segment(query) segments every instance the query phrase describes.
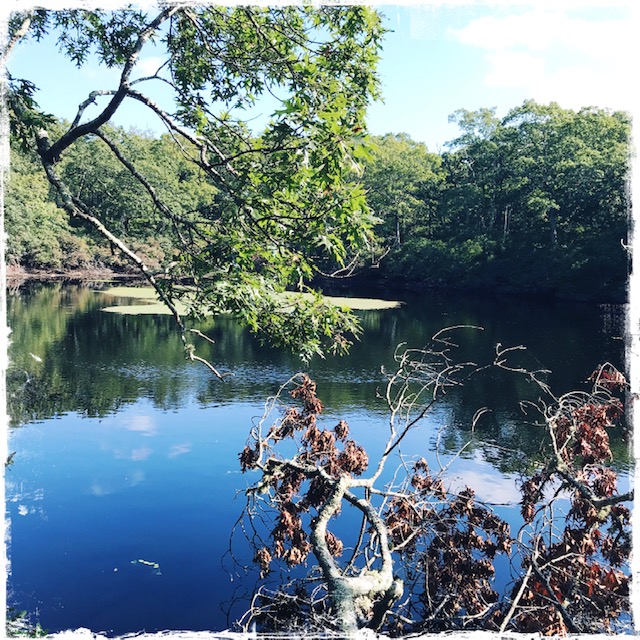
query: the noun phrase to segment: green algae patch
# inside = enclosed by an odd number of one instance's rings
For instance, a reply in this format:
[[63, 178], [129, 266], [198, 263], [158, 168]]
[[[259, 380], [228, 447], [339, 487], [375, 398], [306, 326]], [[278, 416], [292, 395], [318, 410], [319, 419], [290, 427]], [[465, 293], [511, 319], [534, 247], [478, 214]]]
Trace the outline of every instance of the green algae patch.
[[99, 292], [99, 293], [118, 297], [131, 298], [143, 300], [157, 300], [157, 295], [155, 291], [152, 287], [141, 287], [119, 286], [111, 287]]
[[[114, 297], [130, 299], [139, 304], [132, 304], [102, 307], [102, 311], [129, 315], [171, 315], [171, 312], [167, 306], [159, 300], [156, 291], [151, 287], [138, 287], [118, 286], [97, 292], [99, 293]], [[176, 310], [182, 315], [186, 315], [187, 311], [186, 305], [179, 301], [175, 301]]]
[[[102, 309], [107, 312], [134, 315], [149, 314], [170, 315], [170, 311], [162, 302], [158, 301], [156, 291], [151, 287], [134, 287], [118, 286], [99, 292], [113, 297], [130, 298], [140, 304], [109, 306]], [[354, 310], [382, 310], [400, 307], [403, 302], [370, 298], [357, 298], [324, 296], [326, 301], [338, 307]], [[290, 305], [295, 302], [296, 297], [311, 301], [312, 295], [305, 293], [287, 292], [282, 295], [283, 305]], [[183, 315], [187, 313], [186, 305], [180, 302], [176, 302], [176, 307], [179, 313]]]
[[[172, 313], [164, 303], [157, 302], [155, 303], [132, 305], [122, 305], [106, 307], [100, 309], [105, 312], [132, 315], [172, 315]], [[181, 303], [177, 302], [175, 304], [176, 308], [181, 315], [186, 315], [187, 311], [186, 306]]]
[[[352, 310], [382, 310], [401, 307], [402, 302], [370, 298], [358, 298], [344, 297], [324, 296], [324, 299], [335, 306], [348, 308]], [[291, 294], [292, 296], [299, 295], [311, 298], [309, 294]]]

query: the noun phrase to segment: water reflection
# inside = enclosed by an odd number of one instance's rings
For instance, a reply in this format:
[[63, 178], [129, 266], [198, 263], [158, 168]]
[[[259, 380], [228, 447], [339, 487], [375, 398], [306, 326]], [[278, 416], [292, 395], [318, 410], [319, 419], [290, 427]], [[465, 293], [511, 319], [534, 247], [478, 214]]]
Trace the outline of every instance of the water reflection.
[[[12, 330], [11, 363], [7, 380], [9, 411], [13, 426], [77, 410], [88, 416], [105, 416], [145, 397], [162, 410], [177, 410], [192, 400], [202, 407], [244, 401], [260, 403], [302, 366], [294, 355], [262, 346], [226, 316], [204, 322], [198, 327], [216, 342], [198, 344], [199, 352], [222, 370], [235, 374], [223, 384], [213, 378], [205, 368], [186, 362], [172, 319], [167, 316], [121, 316], [100, 311], [114, 299], [101, 294], [94, 288], [58, 284], [21, 288], [9, 295], [9, 322]], [[384, 420], [386, 409], [378, 395], [385, 382], [381, 369], [393, 370], [393, 355], [400, 341], [411, 347], [424, 346], [444, 326], [464, 324], [483, 328], [454, 331], [461, 359], [484, 363], [493, 360], [497, 343], [504, 346], [527, 345], [527, 352], [514, 352], [509, 361], [514, 366], [551, 371], [541, 376], [558, 395], [582, 385], [598, 363], [609, 361], [622, 368], [624, 352], [622, 307], [602, 306], [466, 296], [433, 295], [408, 299], [400, 309], [359, 312], [365, 333], [348, 358], [331, 357], [313, 362], [307, 370], [319, 382], [319, 392], [326, 406], [348, 418], [348, 412], [368, 411]], [[474, 431], [475, 446], [487, 445], [485, 456], [504, 472], [520, 468], [525, 458], [537, 452], [541, 429], [522, 417], [520, 401], [537, 400], [541, 392], [526, 376], [491, 371], [477, 378], [446, 401], [453, 415], [442, 444], [447, 451], [456, 451], [471, 435], [472, 416], [480, 406], [490, 409]], [[126, 428], [152, 434], [154, 428], [147, 416], [140, 416]], [[498, 456], [491, 448], [497, 442], [504, 448]], [[623, 458], [627, 447], [621, 444], [616, 450]]]
[[[206, 321], [200, 327], [216, 344], [201, 343], [200, 353], [235, 376], [220, 384], [205, 368], [186, 362], [170, 317], [122, 316], [99, 311], [114, 300], [84, 286], [41, 285], [12, 291], [7, 299], [11, 334], [8, 404], [13, 426], [9, 447], [17, 453], [7, 475], [7, 508], [11, 522], [10, 602], [31, 611], [40, 610], [42, 625], [52, 630], [82, 626], [119, 635], [142, 629], [224, 629], [230, 622], [221, 607], [236, 587], [221, 559], [229, 544], [229, 534], [243, 504], [235, 495], [245, 483], [236, 463], [252, 421], [262, 413], [264, 400], [302, 366], [292, 355], [262, 346], [227, 317]], [[365, 333], [348, 358], [314, 361], [308, 371], [317, 381], [329, 424], [346, 417], [354, 437], [366, 444], [372, 456], [384, 446], [387, 414], [378, 394], [385, 384], [381, 366], [391, 370], [397, 342], [420, 348], [443, 326], [465, 323], [483, 328], [456, 333], [464, 359], [484, 362], [493, 358], [496, 344], [528, 346], [526, 365], [551, 370], [546, 379], [560, 394], [580, 384], [601, 360], [621, 366], [624, 346], [620, 334], [620, 310], [581, 305], [461, 296], [432, 295], [408, 299], [401, 309], [361, 312]], [[517, 500], [516, 479], [540, 450], [541, 430], [533, 416], [523, 416], [518, 403], [539, 393], [526, 377], [486, 372], [434, 410], [425, 428], [410, 435], [402, 449], [407, 456], [427, 453], [432, 462], [436, 445], [444, 457], [471, 442], [451, 467], [451, 483], [473, 484], [479, 497], [506, 504]], [[620, 461], [628, 455], [626, 445], [618, 437], [615, 451]], [[472, 418], [479, 407], [489, 408], [472, 432]], [[140, 559], [160, 565], [161, 576], [148, 571]]]

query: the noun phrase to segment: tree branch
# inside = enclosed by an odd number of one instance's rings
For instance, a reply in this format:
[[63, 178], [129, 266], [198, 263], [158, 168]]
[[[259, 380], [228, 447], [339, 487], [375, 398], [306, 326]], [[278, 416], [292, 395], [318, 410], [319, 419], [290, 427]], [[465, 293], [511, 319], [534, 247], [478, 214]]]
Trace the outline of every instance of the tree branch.
[[27, 34], [31, 24], [33, 13], [29, 11], [24, 18], [21, 24], [2, 51], [0, 58], [0, 68], [5, 68], [7, 60], [13, 49], [23, 37]]
[[536, 576], [542, 581], [550, 599], [553, 605], [560, 614], [569, 632], [578, 634], [582, 632], [580, 629], [575, 623], [563, 605], [558, 599], [550, 584], [547, 576], [542, 573], [537, 565], [536, 561], [532, 557], [531, 561], [531, 565]]
[[187, 248], [187, 243], [184, 239], [178, 226], [178, 222], [191, 227], [195, 226], [190, 222], [179, 218], [159, 197], [155, 189], [149, 182], [123, 154], [113, 141], [101, 130], [97, 130], [96, 135], [109, 147], [116, 157], [128, 170], [147, 192], [155, 206], [165, 215], [171, 220], [175, 231], [183, 247]]
[[127, 60], [122, 71], [119, 85], [112, 98], [102, 112], [94, 119], [81, 125], [77, 124], [78, 120], [77, 116], [69, 130], [55, 143], [49, 146], [42, 157], [44, 162], [56, 163], [61, 154], [78, 139], [88, 134], [94, 133], [113, 116], [122, 103], [129, 89], [130, 75], [144, 45], [161, 24], [181, 9], [177, 6], [170, 6], [163, 10], [148, 26], [140, 35], [131, 54]]

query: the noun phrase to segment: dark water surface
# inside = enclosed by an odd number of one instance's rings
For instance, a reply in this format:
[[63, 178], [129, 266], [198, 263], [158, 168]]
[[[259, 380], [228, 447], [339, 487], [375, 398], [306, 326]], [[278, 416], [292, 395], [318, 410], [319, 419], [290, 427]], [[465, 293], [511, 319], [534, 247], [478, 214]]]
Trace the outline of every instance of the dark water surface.
[[[221, 630], [229, 626], [247, 603], [237, 599], [253, 586], [227, 555], [231, 531], [244, 505], [238, 490], [247, 485], [236, 462], [254, 418], [261, 416], [265, 399], [302, 366], [295, 356], [261, 346], [226, 317], [202, 325], [216, 345], [203, 344], [198, 352], [234, 376], [221, 384], [204, 367], [185, 362], [171, 319], [165, 316], [124, 316], [100, 311], [114, 301], [86, 286], [40, 285], [8, 291], [11, 365], [7, 381], [12, 425], [8, 449], [16, 454], [6, 474], [10, 545], [9, 605], [29, 611], [50, 631], [83, 627], [112, 634], [168, 629]], [[396, 294], [407, 303], [399, 309], [360, 312], [365, 334], [348, 357], [315, 361], [307, 369], [317, 382], [330, 425], [342, 417], [349, 422], [353, 435], [375, 455], [386, 438], [386, 410], [375, 394], [385, 385], [380, 366], [391, 368], [397, 343], [420, 348], [442, 327], [461, 324], [485, 327], [483, 331], [466, 329], [458, 333], [462, 359], [483, 362], [490, 359], [496, 345], [527, 345], [526, 365], [552, 370], [546, 378], [558, 394], [579, 386], [599, 363], [606, 361], [624, 367], [623, 309], [618, 307], [458, 295], [427, 294], [417, 298]], [[471, 438], [471, 444], [450, 468], [452, 483], [472, 485], [480, 498], [501, 504], [501, 516], [518, 512], [507, 505], [519, 500], [514, 481], [540, 448], [540, 428], [524, 422], [517, 406], [521, 399], [538, 397], [538, 391], [521, 376], [488, 377], [448, 397], [404, 446], [405, 453], [425, 455], [431, 462], [437, 441], [443, 461]], [[471, 416], [483, 405], [492, 410], [471, 435]], [[616, 443], [620, 464], [624, 465], [626, 446]]]

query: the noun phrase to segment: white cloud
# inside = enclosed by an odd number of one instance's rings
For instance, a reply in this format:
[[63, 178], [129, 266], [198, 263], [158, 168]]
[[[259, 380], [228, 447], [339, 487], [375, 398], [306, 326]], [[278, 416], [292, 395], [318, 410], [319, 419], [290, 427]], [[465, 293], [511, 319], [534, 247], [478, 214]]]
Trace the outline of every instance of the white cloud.
[[168, 455], [168, 458], [174, 458], [180, 455], [188, 453], [191, 451], [192, 447], [190, 442], [179, 444], [173, 445]]
[[557, 100], [565, 106], [572, 108], [579, 108], [583, 106], [601, 106], [619, 109], [626, 109], [633, 105], [633, 99], [636, 93], [630, 82], [619, 74], [605, 71], [597, 72], [584, 66], [575, 65], [562, 68], [553, 73], [548, 74], [537, 86], [533, 85], [536, 98], [542, 102]]
[[146, 480], [146, 475], [143, 470], [134, 470], [131, 475], [125, 479], [128, 481], [128, 486], [134, 487], [140, 484]]
[[102, 485], [97, 483], [93, 483], [90, 488], [90, 493], [95, 496], [99, 497], [109, 495], [113, 492], [113, 491]]
[[517, 87], [525, 91], [526, 96], [542, 102], [557, 101], [564, 107], [573, 108], [590, 105], [622, 109], [626, 109], [633, 105], [636, 91], [632, 81], [632, 60], [636, 59], [637, 38], [634, 19], [592, 21], [571, 16], [556, 10], [536, 10], [514, 15], [500, 16], [485, 16], [472, 21], [460, 29], [448, 32], [461, 43], [484, 50], [485, 60], [488, 68], [484, 80], [487, 87]]
[[465, 27], [459, 30], [452, 30], [453, 35], [462, 43], [472, 45], [491, 50], [508, 50], [514, 47], [522, 46], [535, 50], [542, 50], [548, 47], [554, 36], [553, 22], [550, 15], [542, 12], [533, 12], [525, 14], [504, 17], [486, 16], [474, 20]]
[[588, 20], [567, 15], [558, 11], [546, 11], [536, 10], [524, 13], [502, 17], [486, 16], [474, 20], [461, 29], [449, 31], [462, 43], [477, 46], [490, 50], [500, 50], [504, 51], [522, 48], [534, 51], [547, 51], [554, 46], [595, 59], [605, 57], [612, 60], [623, 54], [631, 43], [634, 36], [635, 28], [631, 20]]
[[152, 450], [146, 447], [141, 448], [132, 450], [130, 458], [133, 461], [143, 461], [149, 458], [152, 453]]
[[460, 491], [467, 486], [471, 487], [474, 491], [477, 498], [482, 501], [493, 504], [517, 504], [521, 498], [521, 494], [518, 488], [515, 476], [501, 476], [494, 471], [496, 470], [482, 471], [480, 464], [480, 469], [476, 470], [470, 467], [463, 470], [460, 474], [452, 478], [449, 487], [453, 491]]
[[545, 62], [542, 57], [523, 52], [514, 52], [507, 55], [492, 53], [486, 56], [491, 68], [485, 77], [485, 81], [488, 86], [510, 86], [525, 87], [545, 82]]
[[144, 436], [154, 436], [157, 432], [157, 428], [150, 416], [139, 415], [137, 416], [133, 416], [128, 423], [126, 428], [131, 431], [141, 432]]

